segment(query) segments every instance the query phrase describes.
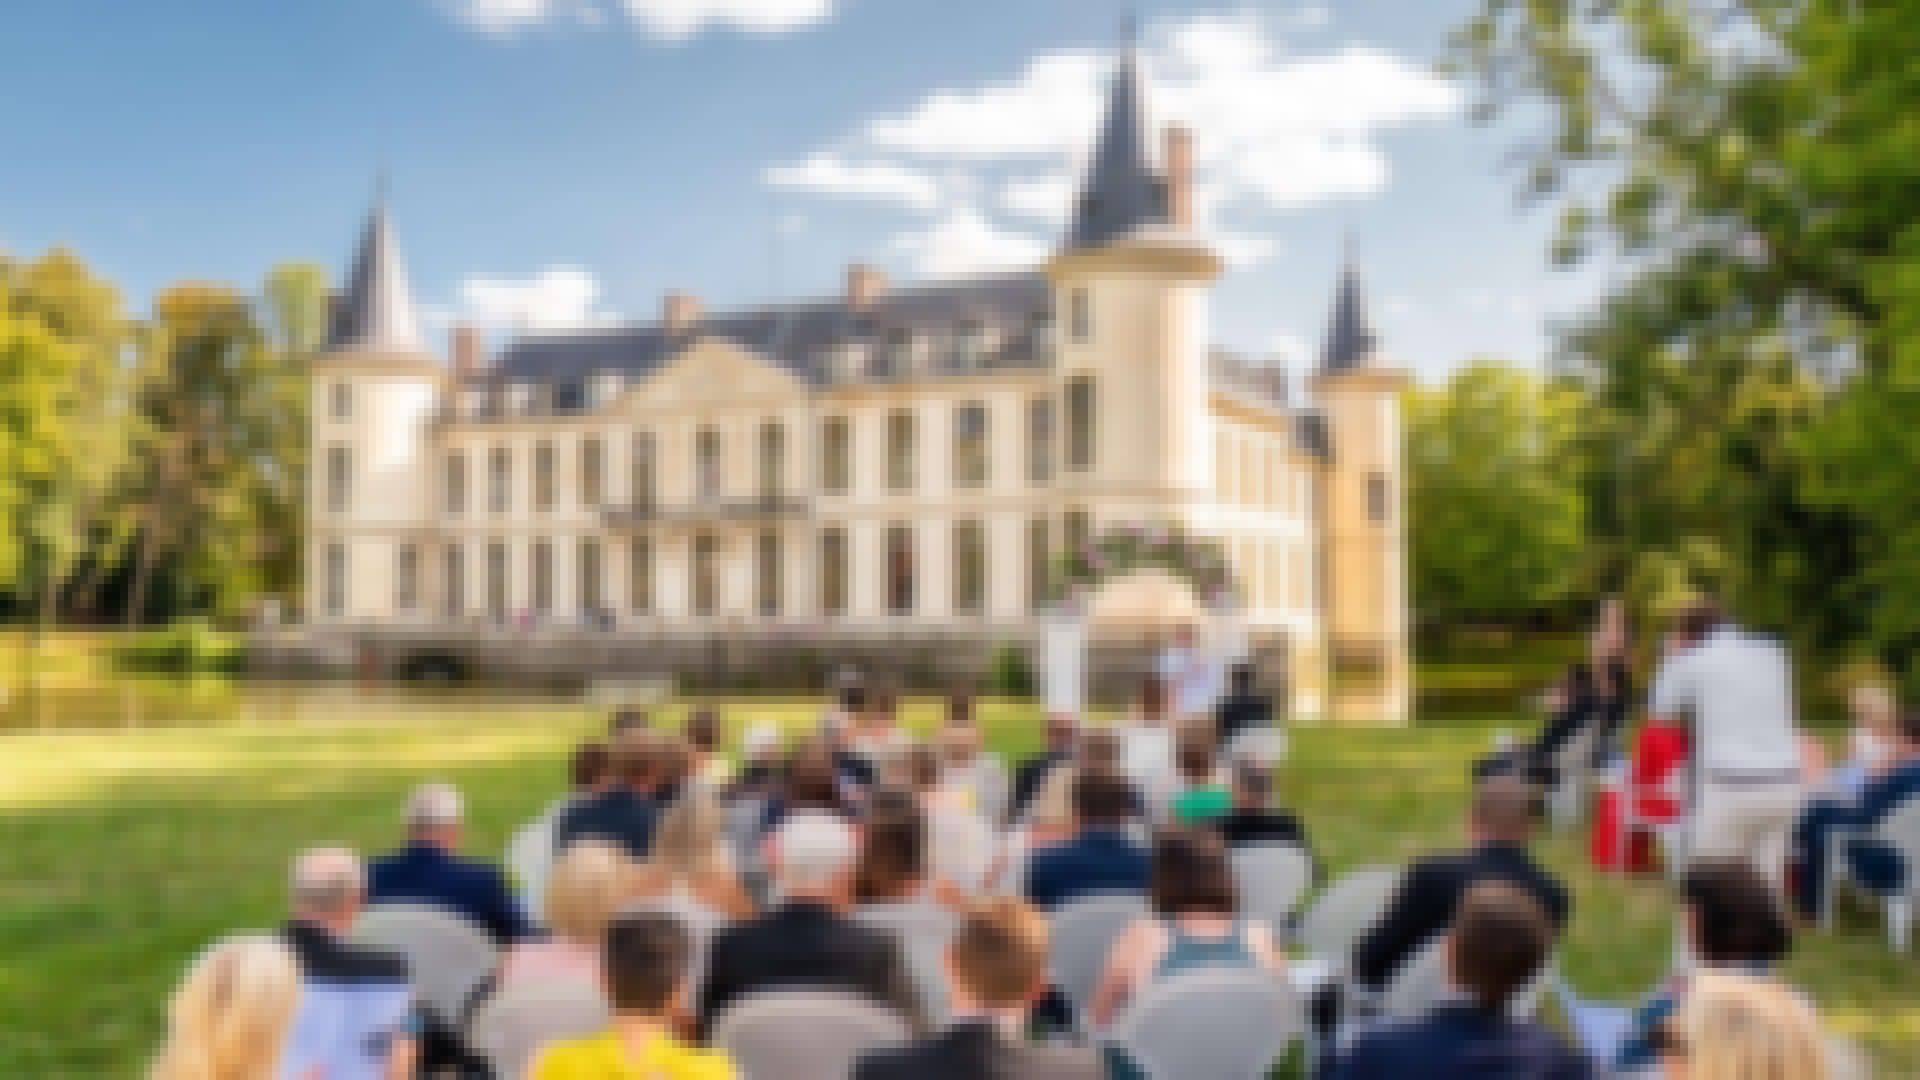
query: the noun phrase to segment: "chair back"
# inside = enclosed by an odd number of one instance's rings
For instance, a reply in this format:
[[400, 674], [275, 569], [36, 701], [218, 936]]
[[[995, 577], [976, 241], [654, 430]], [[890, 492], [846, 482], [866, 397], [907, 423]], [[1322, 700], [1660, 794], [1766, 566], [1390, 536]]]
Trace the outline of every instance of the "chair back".
[[590, 981], [582, 980], [506, 989], [488, 1000], [476, 1011], [469, 1026], [469, 1044], [485, 1062], [495, 1080], [523, 1080], [539, 1051], [555, 1041], [589, 1036], [606, 1028], [610, 1022], [610, 1010], [601, 989]]
[[1447, 992], [1448, 982], [1446, 937], [1442, 936], [1426, 943], [1405, 961], [1389, 982], [1379, 1000], [1379, 1016], [1405, 1019], [1420, 1017], [1429, 1011]]
[[1283, 978], [1264, 971], [1222, 968], [1194, 971], [1151, 984], [1129, 1005], [1110, 1032], [1111, 1039], [1152, 1076], [1172, 1080], [1265, 1080], [1278, 1057], [1306, 1030], [1302, 1002]]
[[1085, 1016], [1113, 946], [1128, 926], [1152, 914], [1144, 897], [1132, 894], [1111, 894], [1084, 897], [1055, 910], [1051, 922], [1050, 973], [1053, 983], [1067, 998], [1078, 1018]]
[[1232, 853], [1232, 861], [1242, 910], [1248, 917], [1262, 921], [1278, 930], [1286, 927], [1299, 901], [1311, 882], [1312, 862], [1307, 853], [1294, 846], [1275, 844], [1243, 848]]
[[1830, 1036], [1827, 1040], [1827, 1056], [1830, 1080], [1872, 1080], [1873, 1074], [1867, 1055], [1859, 1045], [1845, 1038]]
[[867, 904], [854, 909], [851, 916], [854, 921], [878, 929], [892, 937], [900, 947], [928, 1023], [935, 1027], [944, 1026], [948, 1018], [947, 988], [943, 960], [957, 928], [957, 921], [951, 913], [926, 900], [901, 902]]
[[874, 1049], [906, 1043], [912, 1036], [908, 1023], [893, 1012], [862, 998], [842, 992], [805, 990], [778, 990], [753, 995], [729, 1007], [715, 1022], [711, 1042], [731, 1056], [743, 1080], [846, 1080], [858, 1059]]
[[1389, 867], [1373, 866], [1355, 870], [1330, 886], [1306, 912], [1298, 929], [1298, 939], [1316, 957], [1344, 959], [1384, 913], [1400, 880], [1401, 871]]
[[1275, 767], [1284, 760], [1287, 748], [1287, 739], [1284, 731], [1276, 727], [1256, 727], [1241, 731], [1228, 742], [1225, 753], [1228, 762], [1238, 764], [1249, 764], [1266, 768]]
[[359, 943], [404, 955], [415, 991], [423, 1006], [448, 1027], [458, 1030], [475, 995], [494, 972], [499, 956], [495, 945], [485, 932], [464, 918], [436, 905], [398, 903], [372, 905], [361, 915], [352, 936]]
[[[1903, 864], [1908, 867], [1920, 867], [1920, 796], [1913, 796], [1897, 806], [1880, 822], [1875, 831], [1879, 840], [1900, 854]], [[1909, 893], [1920, 893], [1920, 872], [1909, 873], [1907, 885]]]

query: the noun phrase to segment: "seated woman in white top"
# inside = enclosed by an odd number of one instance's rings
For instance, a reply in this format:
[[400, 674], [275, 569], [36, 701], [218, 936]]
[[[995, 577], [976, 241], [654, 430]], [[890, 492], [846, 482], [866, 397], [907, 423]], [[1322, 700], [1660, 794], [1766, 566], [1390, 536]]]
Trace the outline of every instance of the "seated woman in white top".
[[1154, 915], [1131, 926], [1116, 943], [1091, 1005], [1091, 1020], [1101, 1029], [1112, 1023], [1126, 1004], [1150, 983], [1195, 970], [1227, 967], [1261, 970], [1282, 977], [1285, 961], [1269, 927], [1241, 919], [1231, 860], [1216, 832], [1198, 826], [1163, 829], [1156, 842], [1149, 886]]
[[1006, 770], [998, 758], [985, 749], [983, 733], [979, 727], [970, 724], [948, 724], [935, 737], [935, 745], [941, 759], [946, 785], [964, 796], [969, 809], [991, 822], [1000, 822], [1006, 814], [1010, 783]]
[[1167, 685], [1160, 678], [1149, 678], [1143, 683], [1134, 707], [1122, 729], [1123, 743], [1122, 769], [1141, 793], [1150, 797], [1170, 789], [1175, 775], [1175, 717], [1170, 710]]
[[497, 980], [502, 988], [541, 982], [582, 982], [599, 985], [603, 938], [608, 925], [629, 899], [633, 866], [621, 848], [601, 838], [588, 838], [568, 847], [549, 875], [543, 907], [548, 934], [543, 938], [516, 943], [505, 953]]

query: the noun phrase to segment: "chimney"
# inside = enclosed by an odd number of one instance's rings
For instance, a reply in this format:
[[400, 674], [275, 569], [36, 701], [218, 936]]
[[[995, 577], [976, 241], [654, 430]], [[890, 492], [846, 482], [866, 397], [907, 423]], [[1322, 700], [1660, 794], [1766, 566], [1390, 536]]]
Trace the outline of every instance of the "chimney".
[[1168, 223], [1178, 228], [1191, 229], [1194, 225], [1193, 186], [1193, 133], [1185, 126], [1171, 125], [1164, 130], [1164, 159], [1167, 212]]
[[454, 324], [450, 332], [450, 343], [449, 348], [451, 365], [456, 381], [466, 382], [478, 375], [487, 364], [483, 335], [477, 327], [470, 323], [462, 322]]
[[885, 271], [868, 263], [854, 263], [848, 267], [846, 282], [846, 305], [853, 310], [865, 310], [871, 308], [887, 289], [887, 279]]
[[662, 321], [665, 329], [670, 335], [681, 336], [691, 333], [702, 318], [704, 310], [700, 298], [692, 293], [674, 289], [666, 294], [663, 304]]

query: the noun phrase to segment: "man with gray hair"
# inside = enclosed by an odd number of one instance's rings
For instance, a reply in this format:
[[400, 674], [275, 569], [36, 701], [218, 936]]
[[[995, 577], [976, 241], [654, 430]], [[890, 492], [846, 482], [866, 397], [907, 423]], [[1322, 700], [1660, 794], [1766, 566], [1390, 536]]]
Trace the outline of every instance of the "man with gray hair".
[[843, 989], [869, 998], [918, 1026], [923, 1017], [898, 943], [884, 932], [846, 918], [858, 845], [853, 828], [830, 812], [806, 810], [791, 814], [768, 841], [768, 856], [784, 902], [758, 919], [722, 930], [712, 942], [708, 970], [699, 1000], [698, 1019], [703, 1037], [729, 1005], [756, 993], [782, 989]]
[[406, 807], [407, 848], [373, 862], [369, 877], [369, 895], [375, 903], [410, 903], [437, 906], [472, 922], [502, 945], [527, 937], [531, 930], [501, 870], [491, 864], [459, 855], [465, 809], [459, 791], [447, 783], [430, 783], [417, 788]]
[[282, 1061], [282, 1077], [324, 1076], [332, 1080], [401, 1080], [412, 1076], [418, 1054], [419, 1021], [405, 960], [397, 955], [355, 944], [349, 939], [364, 902], [364, 874], [360, 860], [351, 850], [326, 848], [303, 852], [294, 862], [291, 878], [292, 917], [282, 931], [301, 968], [303, 988]]

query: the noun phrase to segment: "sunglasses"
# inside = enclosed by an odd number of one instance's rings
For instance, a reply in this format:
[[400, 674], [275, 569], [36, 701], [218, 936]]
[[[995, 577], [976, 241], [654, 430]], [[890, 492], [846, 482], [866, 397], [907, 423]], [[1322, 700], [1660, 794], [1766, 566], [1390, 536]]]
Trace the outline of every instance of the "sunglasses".
[[1649, 1046], [1658, 1058], [1684, 1060], [1688, 1059], [1690, 1048], [1688, 1042], [1684, 1036], [1671, 1021], [1660, 1023], [1649, 1034]]

